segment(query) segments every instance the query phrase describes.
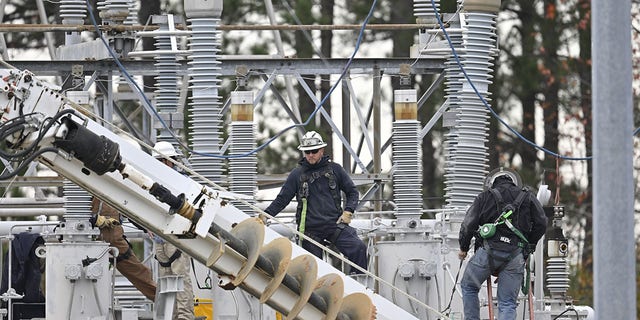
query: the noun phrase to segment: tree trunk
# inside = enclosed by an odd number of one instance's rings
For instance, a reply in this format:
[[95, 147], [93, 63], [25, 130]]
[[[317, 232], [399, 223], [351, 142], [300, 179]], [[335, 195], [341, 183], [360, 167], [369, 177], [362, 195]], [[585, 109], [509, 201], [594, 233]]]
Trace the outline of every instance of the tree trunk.
[[[519, 1], [521, 8], [519, 15], [521, 23], [521, 36], [522, 59], [519, 59], [520, 65], [515, 67], [519, 70], [514, 70], [514, 74], [517, 78], [520, 86], [520, 90], [519, 95], [522, 106], [522, 129], [521, 134], [527, 139], [535, 143], [535, 117], [536, 97], [540, 83], [538, 78], [537, 61], [531, 57], [537, 56], [536, 47], [535, 27], [538, 22], [535, 12], [535, 3], [529, 0]], [[536, 150], [529, 145], [523, 142], [517, 141], [515, 147], [522, 160], [522, 167], [520, 173], [526, 181], [527, 177], [535, 176], [535, 166], [537, 161]]]
[[[581, 95], [580, 104], [584, 118], [583, 122], [585, 134], [586, 154], [592, 154], [592, 93], [590, 84], [591, 74], [591, 37], [590, 28], [591, 24], [590, 15], [590, 2], [587, 0], [579, 0], [578, 7], [579, 16], [587, 27], [581, 30], [579, 34], [580, 52], [580, 63], [577, 63], [579, 78], [584, 80], [580, 82], [580, 93]], [[585, 234], [582, 256], [582, 261], [581, 271], [591, 274], [593, 270], [593, 262], [592, 258], [593, 246], [593, 235], [592, 224], [593, 220], [592, 209], [592, 166], [590, 161], [586, 161], [588, 176], [588, 185], [586, 191], [585, 199], [583, 203], [585, 207], [582, 211], [588, 213], [584, 216], [585, 220], [584, 234]]]
[[[146, 24], [150, 16], [160, 14], [160, 0], [146, 0], [144, 1], [140, 1], [140, 8], [138, 14], [139, 19], [139, 23], [143, 25]], [[155, 38], [151, 37], [142, 37], [142, 51], [151, 51], [155, 50]], [[155, 80], [153, 76], [144, 76], [143, 78], [144, 88], [151, 88], [155, 87]]]
[[[544, 134], [544, 144], [545, 148], [553, 152], [558, 152], [559, 134], [558, 128], [559, 90], [560, 79], [566, 77], [564, 70], [559, 64], [558, 53], [560, 44], [557, 35], [560, 28], [560, 23], [557, 19], [556, 10], [556, 0], [545, 0], [544, 7], [544, 15], [541, 21], [542, 47], [541, 53], [542, 57], [542, 65], [541, 70], [544, 83], [542, 91], [544, 98], [541, 102], [543, 112]], [[546, 155], [543, 164], [546, 174], [544, 178], [546, 182], [552, 184], [556, 182], [559, 173], [555, 171], [556, 165], [556, 158]]]
[[[319, 23], [325, 25], [332, 25], [333, 23], [335, 0], [321, 0], [321, 18], [319, 19]], [[330, 30], [323, 30], [320, 32], [321, 42], [321, 46], [320, 50], [323, 58], [332, 58], [332, 46], [333, 32]], [[326, 153], [333, 156], [332, 139], [331, 128], [326, 120], [322, 118], [319, 130], [328, 145], [327, 148]], [[332, 85], [330, 75], [322, 75], [320, 86], [321, 99], [327, 96]], [[332, 105], [330, 99], [327, 99], [323, 106], [327, 113], [331, 114]], [[349, 164], [342, 164], [348, 168]], [[335, 90], [336, 94], [341, 90]]]

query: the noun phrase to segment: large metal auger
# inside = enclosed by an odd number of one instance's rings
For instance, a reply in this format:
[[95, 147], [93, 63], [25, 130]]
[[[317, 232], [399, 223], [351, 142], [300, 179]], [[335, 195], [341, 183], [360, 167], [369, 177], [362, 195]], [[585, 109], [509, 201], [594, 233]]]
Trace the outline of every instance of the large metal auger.
[[336, 273], [330, 273], [318, 278], [318, 265], [314, 256], [307, 254], [300, 255], [292, 259], [292, 245], [290, 240], [284, 237], [275, 239], [265, 245], [265, 226], [259, 218], [248, 218], [237, 224], [228, 232], [215, 224], [208, 231], [220, 240], [205, 263], [211, 269], [228, 247], [234, 250], [246, 258], [240, 270], [234, 275], [226, 275], [232, 280], [222, 288], [232, 289], [241, 284], [255, 267], [272, 279], [258, 297], [261, 303], [267, 303], [280, 285], [284, 285], [299, 297], [297, 301], [286, 314], [286, 319], [291, 320], [296, 318], [307, 303], [325, 314], [324, 319], [372, 320], [376, 319], [376, 308], [370, 297], [363, 293], [357, 292], [344, 296], [344, 286], [343, 275]]

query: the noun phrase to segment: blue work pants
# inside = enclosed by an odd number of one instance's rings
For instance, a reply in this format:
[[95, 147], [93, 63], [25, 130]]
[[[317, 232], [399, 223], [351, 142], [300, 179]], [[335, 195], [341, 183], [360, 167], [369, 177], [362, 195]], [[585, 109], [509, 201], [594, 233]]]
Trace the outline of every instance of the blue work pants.
[[[366, 270], [367, 268], [367, 248], [364, 242], [359, 238], [355, 229], [347, 225], [338, 236], [334, 244], [339, 251], [349, 260]], [[305, 233], [322, 244], [324, 240], [329, 241], [331, 240], [337, 227], [321, 230], [307, 230]], [[303, 248], [316, 256], [322, 259], [322, 249], [309, 241], [303, 241], [302, 246]], [[362, 272], [354, 268], [353, 268], [351, 273], [361, 274]]]
[[[485, 248], [479, 248], [471, 258], [467, 265], [460, 285], [461, 287], [465, 320], [480, 320], [480, 307], [478, 293], [482, 285], [495, 270], [491, 270], [492, 265], [495, 269], [501, 268], [498, 277], [497, 302], [498, 302], [498, 320], [516, 320], [517, 312], [516, 313], [518, 293], [521, 287], [524, 273], [524, 259], [521, 248], [516, 248], [518, 253], [508, 261], [504, 261], [514, 254], [510, 252], [491, 250], [492, 257]], [[491, 264], [489, 259], [494, 259]]]

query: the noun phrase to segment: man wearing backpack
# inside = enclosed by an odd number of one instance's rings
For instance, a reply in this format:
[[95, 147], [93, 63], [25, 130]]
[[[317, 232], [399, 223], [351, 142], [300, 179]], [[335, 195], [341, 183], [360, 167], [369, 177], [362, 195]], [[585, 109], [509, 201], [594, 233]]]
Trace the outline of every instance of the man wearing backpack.
[[[277, 215], [295, 196], [297, 201], [296, 223], [300, 232], [320, 243], [326, 242], [333, 245], [351, 261], [366, 270], [367, 266], [366, 245], [358, 238], [356, 230], [349, 226], [359, 198], [359, 194], [352, 180], [341, 166], [331, 161], [328, 156], [324, 155], [324, 149], [327, 145], [323, 140], [320, 134], [314, 131], [309, 131], [304, 135], [298, 148], [304, 155], [299, 164], [288, 176], [277, 197], [264, 211], [273, 216]], [[302, 240], [302, 248], [322, 259], [322, 249], [308, 241]], [[346, 200], [343, 209], [342, 204], [341, 192], [345, 193]], [[351, 273], [363, 273], [354, 268]]]
[[480, 320], [478, 293], [483, 282], [493, 275], [498, 277], [497, 298], [498, 299], [498, 320], [516, 320], [517, 297], [523, 281], [525, 261], [534, 250], [537, 242], [545, 233], [547, 222], [542, 206], [532, 193], [515, 185], [508, 175], [499, 175], [495, 179], [490, 189], [479, 194], [467, 212], [461, 227], [459, 237], [459, 259], [464, 260], [470, 247], [471, 239], [476, 236], [475, 253], [468, 263], [460, 284], [462, 293], [465, 320]]

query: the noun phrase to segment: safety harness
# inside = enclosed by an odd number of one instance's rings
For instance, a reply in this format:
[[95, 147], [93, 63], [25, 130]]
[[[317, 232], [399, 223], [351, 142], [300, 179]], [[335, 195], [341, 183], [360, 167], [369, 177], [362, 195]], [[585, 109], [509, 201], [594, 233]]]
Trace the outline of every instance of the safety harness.
[[180, 257], [182, 253], [181, 251], [176, 249], [176, 251], [169, 257], [168, 261], [164, 262], [159, 260], [157, 255], [154, 255], [154, 257], [158, 262], [159, 265], [166, 268], [170, 267], [172, 263]]
[[[514, 202], [511, 204], [504, 205], [502, 196], [496, 188], [490, 190], [494, 196], [498, 210], [500, 214], [494, 222], [482, 225], [479, 229], [478, 232], [483, 239], [483, 246], [487, 251], [488, 255], [493, 259], [489, 259], [489, 263], [491, 270], [495, 270], [492, 275], [497, 276], [506, 265], [510, 261], [522, 251], [518, 250], [514, 250], [507, 258], [500, 257], [495, 255], [490, 245], [490, 239], [494, 238], [498, 226], [502, 224], [506, 225], [510, 231], [514, 233], [521, 241], [518, 241], [517, 246], [520, 248], [525, 248], [529, 243], [526, 237], [515, 227], [511, 221], [514, 215], [517, 222], [520, 207], [528, 193], [527, 189], [522, 189]], [[498, 261], [500, 264], [497, 268], [494, 264], [494, 260]]]
[[[331, 195], [334, 201], [334, 204], [339, 213], [342, 211], [341, 206], [341, 199], [339, 193], [335, 174], [329, 163], [320, 170], [312, 172], [310, 175], [304, 170], [300, 176], [300, 188], [299, 193], [302, 205], [301, 206], [299, 228], [299, 232], [309, 236], [305, 232], [307, 205], [307, 199], [309, 195], [309, 186], [318, 179], [323, 176], [327, 179]], [[347, 224], [340, 223], [329, 241], [333, 244]], [[299, 245], [302, 245], [303, 238], [299, 238]]]

